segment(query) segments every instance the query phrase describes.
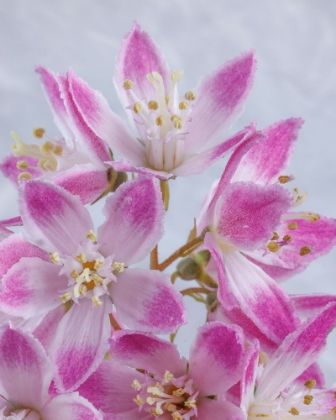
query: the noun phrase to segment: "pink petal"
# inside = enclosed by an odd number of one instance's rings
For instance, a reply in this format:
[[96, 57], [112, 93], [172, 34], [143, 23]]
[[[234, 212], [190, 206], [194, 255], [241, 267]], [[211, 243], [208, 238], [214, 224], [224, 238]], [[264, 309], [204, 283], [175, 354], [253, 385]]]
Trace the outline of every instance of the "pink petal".
[[243, 250], [251, 250], [256, 249], [266, 244], [273, 234], [280, 222], [280, 218], [292, 204], [292, 199], [288, 191], [279, 185], [272, 185], [262, 186], [249, 182], [239, 182], [228, 185], [218, 200], [216, 208], [216, 219], [215, 221], [217, 233], [224, 242], [232, 244]]
[[313, 379], [316, 381], [318, 390], [319, 389], [321, 389], [325, 387], [325, 382], [324, 375], [318, 363], [314, 362], [298, 377], [295, 379], [294, 383], [303, 386], [306, 381]]
[[60, 88], [59, 83], [56, 77], [51, 71], [44, 67], [39, 64], [36, 68], [36, 73], [38, 73], [43, 87], [44, 92], [54, 115], [54, 119], [55, 123], [67, 141], [74, 138], [71, 121], [70, 119], [62, 97]]
[[116, 61], [115, 80], [116, 89], [121, 100], [126, 106], [134, 102], [128, 91], [123, 88], [123, 84], [126, 79], [131, 80], [134, 84], [132, 89], [138, 98], [147, 101], [156, 98], [156, 93], [154, 87], [146, 78], [147, 74], [154, 72], [158, 72], [163, 78], [167, 92], [170, 84], [169, 73], [169, 69], [165, 60], [159, 48], [147, 32], [143, 31], [136, 21], [134, 23], [132, 29], [126, 36], [122, 44]]
[[33, 334], [40, 342], [47, 351], [48, 351], [50, 345], [55, 335], [58, 325], [65, 314], [66, 313], [66, 309], [65, 305], [61, 305], [50, 311], [46, 315], [36, 328], [33, 330]]
[[41, 411], [41, 415], [43, 416], [43, 420], [58, 420], [62, 419], [67, 420], [103, 420], [103, 414], [96, 409], [88, 400], [81, 396], [77, 392], [74, 393], [59, 395], [52, 399]]
[[253, 52], [247, 52], [225, 63], [211, 74], [202, 80], [196, 88], [196, 101], [191, 113], [191, 121], [186, 127], [188, 134], [185, 141], [185, 154], [197, 152], [203, 145], [214, 137], [218, 132], [230, 127], [238, 118], [243, 111], [247, 98], [252, 86], [254, 73], [256, 65]]
[[108, 315], [112, 310], [110, 302], [107, 298], [103, 298], [103, 306], [94, 307], [90, 299], [81, 299], [79, 304], [74, 304], [71, 308], [64, 316], [60, 322], [52, 344], [50, 350], [50, 355], [55, 366], [55, 384], [60, 392], [69, 392], [75, 389], [89, 377], [97, 368], [103, 359], [109, 348], [108, 341], [110, 334], [110, 324]]
[[15, 264], [20, 261], [21, 257], [36, 257], [45, 261], [51, 261], [48, 253], [24, 239], [21, 233], [18, 234], [13, 234], [4, 240], [0, 244], [0, 278]]
[[105, 221], [98, 230], [98, 241], [102, 244], [101, 251], [103, 255], [114, 255], [114, 260], [129, 265], [139, 261], [146, 257], [159, 241], [163, 235], [164, 211], [161, 192], [154, 179], [147, 177], [139, 177], [135, 180], [126, 182], [120, 186], [114, 194], [107, 199], [104, 209]]
[[258, 365], [259, 361], [259, 353], [260, 349], [259, 344], [256, 339], [246, 352], [246, 359], [245, 370], [242, 378], [240, 382], [241, 402], [241, 407], [248, 410], [250, 403], [254, 400], [254, 396]]
[[336, 302], [336, 295], [318, 294], [311, 295], [292, 295], [291, 298], [294, 304], [296, 310], [300, 316], [301, 319], [306, 319], [318, 313], [326, 307], [329, 303]]
[[42, 174], [41, 170], [37, 169], [38, 161], [37, 159], [26, 156], [15, 157], [11, 154], [4, 158], [4, 159], [0, 164], [0, 169], [4, 176], [14, 183], [16, 186], [18, 183], [18, 177], [22, 170], [18, 169], [17, 166], [18, 161], [24, 160], [28, 163], [29, 167], [28, 171], [32, 176], [34, 178], [39, 178]]
[[20, 190], [20, 202], [21, 212], [25, 227], [35, 243], [50, 252], [57, 251], [72, 254], [76, 252], [80, 242], [84, 240], [89, 231], [94, 227], [89, 213], [81, 203], [79, 197], [74, 196], [67, 191], [60, 187], [50, 183], [36, 180], [22, 183]]
[[120, 118], [112, 112], [106, 100], [100, 92], [94, 90], [82, 79], [75, 75], [70, 69], [67, 75], [67, 79], [63, 84], [63, 92], [68, 111], [71, 116], [78, 131], [86, 147], [101, 161], [109, 161], [110, 157], [107, 147], [109, 147], [135, 163], [143, 163], [144, 159], [143, 148], [137, 140], [131, 136], [126, 126]]
[[108, 187], [108, 179], [106, 170], [99, 169], [94, 165], [90, 163], [86, 164], [76, 165], [66, 171], [59, 174], [53, 178], [53, 182], [71, 193], [71, 194], [79, 196], [83, 204], [87, 204], [93, 201], [101, 195]]
[[137, 369], [142, 369], [162, 377], [168, 369], [175, 377], [180, 376], [186, 373], [187, 368], [185, 359], [181, 358], [177, 350], [176, 345], [147, 333], [125, 330], [127, 331], [119, 331], [115, 332], [110, 340], [112, 354], [115, 361], [130, 367]]
[[159, 171], [148, 168], [134, 165], [128, 161], [123, 159], [123, 160], [111, 162], [106, 162], [108, 165], [112, 167], [117, 171], [131, 172], [138, 173], [142, 175], [147, 175], [155, 177], [159, 179], [166, 180], [173, 177], [174, 175], [175, 174], [163, 171]]
[[201, 420], [246, 420], [246, 415], [240, 408], [235, 406], [227, 401], [218, 401], [211, 399], [203, 398], [197, 405], [198, 415], [197, 417]]
[[201, 395], [205, 396], [212, 395], [220, 395], [226, 392], [232, 386], [239, 381], [243, 372], [244, 365], [244, 337], [243, 332], [239, 327], [226, 325], [220, 322], [210, 322], [199, 329], [196, 338], [191, 347], [189, 363], [189, 370], [190, 374], [193, 379], [195, 387], [200, 390]]
[[240, 181], [252, 181], [256, 183], [265, 184], [276, 182], [279, 176], [283, 175], [287, 167], [295, 145], [299, 132], [304, 121], [300, 118], [292, 118], [275, 123], [262, 131], [266, 135], [266, 139], [252, 148], [242, 159], [237, 171], [232, 180], [233, 182]]
[[322, 311], [318, 315], [311, 318], [300, 326], [296, 331], [286, 337], [283, 342], [269, 360], [260, 379], [256, 393], [257, 400], [266, 400], [276, 398], [280, 391], [282, 390], [305, 371], [320, 355], [326, 347], [326, 340], [328, 335], [335, 326], [336, 322], [336, 303], [331, 303]]
[[6, 228], [1, 225], [0, 226], [0, 242], [12, 235], [13, 233], [12, 231]]
[[119, 317], [122, 322], [130, 328], [157, 334], [173, 333], [181, 325], [186, 323], [185, 312], [185, 306], [181, 295], [171, 283], [170, 278], [167, 274], [156, 271], [139, 268], [128, 268], [122, 273], [118, 274], [118, 282], [111, 285], [111, 295]]
[[48, 397], [48, 389], [51, 381], [52, 371], [52, 367], [41, 344], [30, 334], [13, 329], [7, 324], [3, 324], [0, 329], [0, 378], [2, 393], [3, 397], [10, 401], [11, 404], [18, 407], [41, 407]]
[[267, 338], [277, 344], [280, 344], [285, 337], [297, 327], [299, 320], [295, 313], [293, 305], [288, 295], [269, 277], [258, 267], [249, 261], [245, 256], [238, 252], [233, 252], [223, 255], [224, 259], [224, 264], [212, 235], [207, 234], [205, 238], [205, 243], [216, 263], [217, 263], [219, 284], [218, 299], [227, 310], [231, 310], [238, 307], [256, 326]]
[[58, 291], [67, 287], [68, 279], [66, 276], [59, 276], [60, 266], [58, 266], [35, 257], [28, 258], [24, 257], [9, 269], [2, 279], [0, 298], [0, 310], [5, 312], [11, 315], [26, 318], [42, 315], [51, 310], [61, 305], [62, 303], [59, 297], [60, 293]]
[[8, 227], [21, 226], [23, 225], [22, 218], [19, 216], [15, 216], [17, 217], [9, 218], [11, 219], [1, 220], [0, 223], [3, 227], [4, 226]]
[[[282, 248], [280, 252], [270, 254], [263, 257], [254, 252], [248, 255], [255, 260], [260, 267], [272, 277], [279, 281], [285, 280], [302, 271], [313, 261], [329, 252], [336, 244], [336, 219], [329, 219], [323, 216], [316, 222], [310, 222], [306, 220], [296, 219], [296, 213], [287, 213], [285, 217], [292, 217], [294, 218], [282, 222], [277, 231], [281, 236], [290, 235], [292, 239], [289, 245]], [[304, 246], [309, 246], [313, 252], [301, 257], [299, 251]], [[288, 225], [294, 222], [299, 226], [294, 230], [288, 229]]]
[[231, 149], [235, 147], [240, 143], [244, 141], [249, 137], [254, 130], [254, 126], [252, 125], [245, 128], [229, 138], [225, 140], [218, 145], [204, 151], [196, 154], [185, 159], [180, 166], [173, 170], [174, 175], [179, 176], [187, 176], [201, 173], [215, 162], [220, 159], [228, 153]]

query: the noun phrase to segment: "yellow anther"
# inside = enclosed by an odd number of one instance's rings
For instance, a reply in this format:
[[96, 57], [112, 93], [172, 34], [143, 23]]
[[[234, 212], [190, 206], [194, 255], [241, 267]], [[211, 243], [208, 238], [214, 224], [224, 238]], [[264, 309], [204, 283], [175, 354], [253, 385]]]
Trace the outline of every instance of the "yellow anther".
[[98, 241], [97, 240], [97, 236], [94, 234], [93, 230], [90, 229], [90, 230], [86, 236], [86, 238], [87, 238], [93, 241], [94, 242]]
[[177, 396], [178, 397], [182, 396], [184, 394], [184, 390], [183, 388], [179, 388], [173, 391], [173, 395]]
[[269, 359], [268, 355], [265, 352], [261, 351], [259, 353], [259, 357], [258, 364], [261, 365], [267, 366], [265, 365], [268, 363]]
[[307, 217], [307, 220], [314, 223], [318, 221], [319, 219], [320, 221], [320, 217], [319, 214], [315, 213], [306, 212], [308, 213], [306, 213]]
[[74, 270], [70, 273], [70, 277], [74, 278], [75, 279], [79, 276], [78, 272], [75, 270]]
[[293, 239], [292, 238], [291, 236], [287, 234], [287, 236], [286, 234], [283, 238], [284, 241], [289, 242]]
[[306, 246], [305, 246], [301, 247], [301, 248], [299, 252], [300, 256], [304, 256], [308, 254], [312, 251], [310, 247]]
[[179, 108], [180, 110], [184, 110], [188, 108], [188, 103], [185, 101], [183, 101], [179, 103]]
[[40, 139], [43, 138], [43, 137], [45, 133], [45, 129], [41, 128], [36, 128], [33, 130], [33, 134], [35, 137]]
[[183, 418], [181, 414], [176, 411], [173, 413], [172, 412], [172, 416], [173, 420], [183, 420]]
[[162, 413], [163, 415], [163, 413], [162, 409], [156, 408], [151, 410], [151, 414], [153, 417], [157, 417], [161, 415]]
[[59, 264], [60, 262], [60, 258], [58, 253], [56, 252], [51, 253], [49, 254], [50, 256], [51, 261], [55, 264]]
[[170, 403], [165, 407], [167, 411], [171, 412], [175, 412], [177, 410], [177, 406], [174, 404]]
[[283, 176], [279, 176], [278, 179], [279, 183], [284, 184], [289, 182], [292, 178], [289, 176], [285, 175]]
[[124, 271], [125, 264], [124, 263], [114, 262], [112, 265], [112, 266], [114, 269], [115, 270], [120, 273]]
[[137, 395], [133, 400], [138, 406], [143, 406], [144, 404], [144, 402], [140, 396], [141, 395]]
[[161, 387], [161, 385], [158, 381], [155, 386], [159, 391], [164, 392], [164, 389], [162, 385]]
[[86, 285], [85, 284], [81, 284], [79, 287], [79, 294], [84, 297], [85, 297], [88, 289]]
[[165, 102], [168, 107], [169, 101], [169, 96], [165, 96]]
[[311, 395], [305, 395], [304, 398], [303, 403], [307, 405], [310, 405], [313, 399], [313, 396]]
[[313, 389], [316, 385], [316, 381], [314, 380], [307, 380], [304, 384], [305, 387], [309, 389]]
[[294, 415], [298, 415], [301, 413], [294, 407], [292, 407], [289, 411], [290, 414]]
[[196, 96], [194, 92], [193, 91], [189, 91], [185, 93], [185, 98], [189, 101], [194, 101], [196, 98]]
[[18, 175], [18, 180], [25, 179], [32, 179], [32, 174], [28, 172], [23, 172]]
[[172, 373], [170, 373], [167, 369], [166, 371], [163, 378], [165, 383], [167, 383], [171, 381], [174, 377]]
[[163, 126], [165, 123], [164, 118], [162, 116], [158, 116], [155, 121], [157, 126]]
[[123, 84], [123, 88], [126, 90], [128, 90], [132, 89], [132, 88], [134, 84], [131, 80], [127, 79], [126, 79]]
[[180, 117], [176, 115], [172, 115], [171, 117], [171, 121], [172, 121], [175, 128], [180, 129], [182, 128], [182, 121]]
[[46, 142], [45, 142], [40, 146], [40, 150], [42, 155], [47, 156], [51, 154], [52, 151], [53, 153], [54, 148], [54, 144], [52, 142], [48, 141]]
[[277, 232], [273, 232], [273, 237], [272, 235], [271, 241], [274, 241], [279, 239], [279, 234]]
[[64, 294], [59, 296], [63, 303], [64, 303], [68, 302], [71, 298], [71, 294], [70, 293], [66, 293]]
[[98, 258], [97, 258], [94, 263], [94, 270], [98, 270], [100, 268], [104, 265], [104, 262], [100, 260], [102, 259]]
[[148, 109], [153, 110], [157, 110], [159, 107], [158, 103], [154, 100], [150, 100], [148, 103]]
[[92, 299], [92, 301], [94, 305], [95, 306], [97, 307], [102, 306], [103, 302], [96, 296], [93, 296]]
[[187, 400], [189, 401], [185, 401], [184, 405], [189, 408], [196, 408], [196, 400]]
[[281, 250], [281, 246], [276, 243], [277, 242], [272, 241], [267, 244], [267, 247], [269, 251], [274, 253], [278, 251], [280, 248]]
[[85, 254], [84, 253], [80, 253], [79, 255], [74, 258], [79, 262], [83, 264], [87, 262], [87, 259]]
[[298, 226], [297, 222], [293, 222], [291, 223], [286, 227], [290, 230], [294, 230], [298, 228]]
[[133, 107], [133, 111], [137, 114], [140, 114], [142, 111], [142, 104], [140, 102], [136, 102]]
[[131, 385], [133, 389], [134, 388], [136, 391], [140, 391], [141, 389], [141, 385], [139, 381], [137, 380], [133, 380]]
[[23, 171], [25, 171], [29, 166], [28, 162], [24, 160], [19, 160], [21, 161], [18, 161], [16, 165], [17, 169], [19, 169]]
[[53, 153], [58, 156], [61, 156], [63, 152], [63, 147], [60, 145], [56, 145], [54, 148]]

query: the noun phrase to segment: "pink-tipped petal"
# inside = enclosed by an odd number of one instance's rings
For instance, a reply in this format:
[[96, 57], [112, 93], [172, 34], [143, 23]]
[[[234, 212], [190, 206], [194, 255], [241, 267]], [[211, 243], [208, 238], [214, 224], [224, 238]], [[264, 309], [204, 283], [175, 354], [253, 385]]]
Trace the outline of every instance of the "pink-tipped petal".
[[259, 344], [256, 339], [246, 351], [246, 357], [245, 368], [243, 376], [240, 382], [241, 403], [241, 407], [247, 411], [250, 405], [254, 398], [255, 385], [256, 381], [258, 365], [259, 361], [259, 353], [260, 349]]
[[318, 294], [314, 294], [310, 295], [291, 295], [291, 300], [293, 301], [295, 308], [299, 315], [301, 319], [306, 319], [318, 313], [326, 307], [329, 303], [336, 302], [336, 295]]
[[197, 418], [207, 420], [246, 420], [246, 414], [238, 407], [227, 401], [219, 401], [211, 399], [203, 398], [197, 405], [198, 414]]
[[61, 96], [61, 92], [59, 82], [56, 77], [51, 71], [44, 67], [39, 64], [36, 68], [36, 73], [39, 74], [43, 89], [54, 116], [54, 121], [56, 125], [64, 136], [66, 140], [72, 140], [74, 137], [71, 120], [70, 119], [62, 97]]
[[23, 237], [21, 233], [16, 234], [11, 235], [0, 243], [0, 278], [15, 264], [20, 261], [21, 258], [26, 257], [35, 257], [41, 259], [45, 261], [50, 261], [49, 254], [40, 248], [30, 243]]
[[252, 125], [245, 128], [229, 138], [225, 140], [218, 145], [192, 156], [185, 159], [182, 164], [173, 170], [174, 175], [179, 176], [187, 176], [201, 173], [210, 166], [227, 154], [231, 150], [249, 137], [250, 137], [254, 130], [254, 126]]
[[106, 170], [99, 169], [94, 165], [90, 163], [86, 164], [76, 165], [66, 171], [59, 174], [53, 178], [53, 182], [71, 193], [71, 194], [79, 196], [83, 204], [87, 204], [93, 201], [101, 195], [108, 187], [108, 178]]
[[201, 147], [215, 136], [218, 132], [230, 127], [237, 119], [243, 111], [247, 98], [252, 86], [254, 73], [256, 65], [253, 52], [245, 52], [239, 56], [225, 63], [211, 74], [201, 81], [195, 90], [197, 95], [194, 106], [191, 113], [191, 122], [185, 127], [188, 134], [185, 141], [185, 154], [198, 152]]
[[19, 216], [17, 216], [9, 219], [1, 220], [0, 223], [3, 226], [8, 227], [21, 226], [23, 225], [22, 218]]
[[313, 379], [316, 381], [316, 385], [318, 389], [322, 389], [325, 388], [325, 379], [322, 370], [317, 362], [314, 362], [298, 377], [294, 380], [294, 383], [303, 386], [305, 382]]
[[48, 397], [48, 390], [52, 375], [52, 367], [41, 344], [31, 334], [22, 332], [11, 328], [8, 324], [3, 324], [0, 329], [0, 377], [2, 396], [8, 400], [15, 406], [20, 407], [41, 407]]
[[289, 209], [292, 203], [292, 198], [288, 191], [279, 185], [272, 185], [262, 186], [249, 182], [236, 182], [228, 185], [218, 200], [216, 208], [216, 218], [214, 222], [217, 233], [224, 242], [232, 244], [243, 250], [252, 250], [264, 246], [272, 236], [279, 224], [281, 216]]
[[114, 79], [117, 92], [124, 106], [128, 106], [134, 102], [128, 90], [125, 90], [123, 86], [125, 80], [130, 80], [134, 84], [132, 88], [137, 97], [147, 102], [152, 99], [156, 99], [156, 93], [153, 85], [146, 78], [147, 74], [154, 72], [159, 73], [162, 77], [167, 91], [170, 84], [169, 69], [164, 57], [159, 48], [147, 32], [143, 31], [136, 21], [134, 23], [132, 29], [126, 36], [121, 46], [117, 59]]
[[265, 140], [255, 146], [243, 157], [237, 170], [232, 180], [233, 182], [240, 181], [252, 181], [256, 183], [265, 184], [276, 182], [279, 176], [284, 174], [293, 151], [299, 132], [304, 121], [300, 118], [291, 118], [276, 123], [266, 128], [263, 132], [266, 136]]
[[163, 235], [164, 211], [161, 192], [154, 179], [149, 177], [139, 177], [135, 180], [129, 181], [120, 186], [114, 194], [108, 198], [103, 211], [106, 217], [106, 221], [98, 228], [98, 241], [102, 244], [101, 251], [103, 255], [114, 255], [115, 261], [122, 262], [128, 265], [135, 263], [145, 258], [158, 242]]
[[130, 328], [157, 334], [172, 333], [181, 325], [186, 323], [185, 312], [185, 306], [181, 295], [171, 283], [168, 275], [157, 271], [138, 268], [128, 268], [123, 272], [119, 274], [117, 283], [112, 283], [111, 288], [111, 294], [120, 320]]
[[322, 311], [318, 315], [311, 318], [300, 326], [291, 334], [286, 337], [283, 342], [269, 360], [260, 379], [256, 393], [256, 399], [261, 400], [266, 400], [276, 398], [280, 391], [284, 389], [294, 380], [299, 376], [318, 358], [325, 348], [327, 336], [336, 325], [336, 303], [331, 303]]
[[220, 395], [226, 392], [232, 386], [239, 381], [243, 372], [244, 364], [244, 337], [243, 332], [239, 327], [226, 325], [220, 322], [210, 322], [199, 329], [195, 340], [190, 350], [189, 371], [196, 388], [200, 390], [201, 395], [205, 396], [212, 395]]
[[41, 411], [41, 415], [43, 416], [43, 420], [58, 420], [62, 419], [67, 420], [103, 420], [103, 413], [96, 409], [88, 400], [81, 396], [77, 392], [74, 393], [59, 395], [52, 399]]
[[94, 90], [82, 79], [75, 75], [74, 71], [70, 70], [67, 74], [67, 79], [63, 84], [64, 96], [68, 111], [72, 118], [86, 148], [92, 152], [100, 161], [110, 161], [110, 156], [108, 150], [108, 146], [133, 162], [137, 164], [143, 163], [144, 156], [143, 152], [143, 148], [137, 140], [132, 137], [123, 121], [115, 114], [111, 110], [106, 100], [100, 92]]
[[97, 368], [102, 361], [109, 348], [108, 341], [110, 334], [110, 324], [108, 314], [112, 312], [111, 302], [104, 296], [102, 306], [95, 307], [90, 299], [81, 299], [78, 304], [74, 304], [68, 312], [63, 317], [59, 325], [50, 348], [50, 355], [55, 366], [55, 376], [54, 378], [57, 389], [61, 392], [69, 392], [75, 389], [89, 377]]
[[47, 313], [37, 327], [33, 329], [33, 334], [40, 342], [47, 351], [48, 351], [50, 345], [54, 337], [59, 323], [66, 312], [66, 305], [61, 305]]
[[35, 257], [29, 258], [24, 257], [17, 263], [8, 270], [2, 279], [0, 298], [0, 310], [5, 312], [10, 315], [28, 318], [42, 315], [62, 304], [58, 291], [67, 287], [68, 279], [66, 276], [59, 276], [60, 267]]
[[7, 238], [13, 234], [14, 233], [10, 230], [1, 225], [0, 226], [0, 242]]
[[93, 229], [93, 224], [89, 213], [82, 204], [79, 197], [74, 196], [62, 188], [51, 183], [36, 180], [22, 183], [20, 190], [20, 201], [21, 213], [24, 223], [26, 229], [33, 241], [43, 248], [51, 252], [57, 251], [72, 254], [76, 252], [80, 242], [84, 240], [89, 231]]
[[43, 174], [41, 170], [38, 169], [38, 160], [27, 156], [16, 157], [11, 154], [6, 157], [3, 160], [0, 164], [0, 169], [4, 176], [14, 183], [16, 185], [18, 185], [18, 177], [23, 170], [18, 169], [17, 166], [18, 162], [23, 160], [27, 162], [29, 167], [28, 167], [27, 171], [31, 174], [33, 178], [39, 178]]
[[112, 354], [115, 361], [135, 369], [143, 369], [159, 376], [163, 376], [167, 370], [177, 376], [185, 374], [187, 367], [186, 361], [181, 358], [177, 350], [176, 345], [147, 333], [142, 333], [128, 330], [115, 332], [110, 340]]

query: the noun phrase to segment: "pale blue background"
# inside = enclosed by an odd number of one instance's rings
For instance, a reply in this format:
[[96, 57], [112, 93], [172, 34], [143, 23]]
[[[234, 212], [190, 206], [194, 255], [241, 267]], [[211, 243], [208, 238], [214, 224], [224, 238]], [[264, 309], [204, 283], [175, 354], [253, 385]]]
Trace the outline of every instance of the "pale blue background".
[[[34, 71], [34, 64], [40, 63], [62, 73], [72, 66], [77, 74], [86, 79], [93, 87], [102, 91], [113, 109], [123, 116], [123, 111], [116, 97], [111, 80], [118, 46], [135, 19], [152, 35], [161, 47], [173, 70], [183, 68], [185, 72], [182, 82], [182, 91], [192, 88], [199, 78], [227, 59], [253, 47], [257, 51], [258, 69], [255, 84], [244, 114], [233, 129], [237, 130], [253, 120], [258, 120], [261, 127], [290, 116], [301, 116], [306, 120], [288, 173], [295, 173], [295, 186], [307, 190], [309, 196], [304, 208], [332, 217], [336, 217], [335, 179], [336, 175], [335, 135], [336, 129], [336, 55], [335, 51], [336, 33], [336, 3], [332, 0], [244, 0], [122, 0], [118, 1], [96, 0], [1, 0], [0, 7], [0, 112], [1, 156], [6, 155], [11, 141], [9, 131], [15, 129], [26, 142], [32, 138], [30, 134], [33, 127], [44, 126], [51, 135], [58, 134]], [[167, 234], [161, 246], [161, 260], [184, 241], [202, 200], [212, 182], [221, 175], [224, 164], [223, 160], [200, 176], [172, 181], [172, 200], [166, 226]], [[288, 290], [299, 293], [316, 291], [336, 293], [336, 250], [314, 263], [307, 271], [286, 284]], [[2, 179], [0, 218], [16, 215], [16, 192], [9, 182]], [[336, 341], [335, 333], [329, 342], [329, 349], [321, 361], [331, 384], [336, 378], [335, 353]], [[185, 355], [194, 332], [183, 327], [177, 341]], [[194, 327], [202, 323], [204, 314], [190, 304], [190, 322]], [[94, 210], [98, 221], [100, 205]]]

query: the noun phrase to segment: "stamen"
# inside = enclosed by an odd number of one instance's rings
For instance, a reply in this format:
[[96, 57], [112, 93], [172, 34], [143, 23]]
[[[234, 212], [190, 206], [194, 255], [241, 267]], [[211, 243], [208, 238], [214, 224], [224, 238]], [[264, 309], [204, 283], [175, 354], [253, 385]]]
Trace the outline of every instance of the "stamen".
[[95, 306], [97, 307], [102, 306], [103, 302], [96, 296], [93, 296], [92, 299], [92, 301], [94, 305]]
[[74, 270], [70, 273], [70, 277], [74, 278], [75, 279], [79, 276], [78, 272], [75, 270]]
[[158, 116], [155, 121], [157, 126], [163, 126], [165, 123], [164, 118], [162, 116]]
[[55, 264], [59, 264], [60, 262], [60, 258], [58, 253], [56, 252], [51, 253], [49, 254], [50, 256], [51, 261]]
[[90, 229], [90, 230], [86, 236], [86, 237], [94, 242], [98, 241], [97, 240], [97, 236], [94, 234], [93, 230]]
[[286, 227], [290, 230], [294, 230], [298, 228], [298, 224], [295, 222], [291, 223]]
[[298, 415], [301, 413], [294, 407], [292, 407], [289, 411], [290, 414], [294, 415]]
[[36, 128], [33, 130], [33, 134], [35, 137], [40, 139], [43, 138], [43, 137], [45, 133], [45, 129], [41, 128]]
[[29, 166], [28, 162], [24, 160], [19, 160], [21, 161], [18, 161], [16, 165], [17, 169], [19, 169], [25, 171]]
[[140, 114], [142, 111], [142, 104], [140, 102], [136, 102], [133, 107], [133, 111], [137, 114]]
[[83, 264], [87, 262], [87, 259], [85, 254], [84, 253], [80, 253], [79, 255], [74, 258], [79, 262]]
[[284, 241], [289, 242], [293, 239], [292, 238], [291, 236], [287, 234], [287, 236], [286, 234], [283, 238]]
[[86, 285], [85, 284], [81, 284], [79, 287], [79, 294], [84, 297], [85, 297], [88, 289]]
[[32, 179], [32, 174], [28, 172], [23, 172], [18, 175], [18, 180], [25, 179]]
[[184, 390], [183, 388], [179, 388], [173, 391], [173, 395], [179, 397], [183, 395], [184, 394]]
[[184, 110], [188, 108], [188, 103], [185, 101], [183, 101], [179, 103], [179, 108], [180, 110]]
[[[306, 220], [310, 222], [317, 222], [320, 218], [319, 214], [310, 212], [299, 212], [295, 214], [295, 219]], [[286, 215], [286, 214], [281, 217], [282, 220], [288, 220], [293, 219], [293, 214], [290, 214]]]
[[172, 416], [173, 420], [183, 420], [183, 418], [181, 414], [176, 411], [173, 413], [172, 412]]
[[302, 248], [301, 246], [300, 253], [299, 251], [300, 256], [304, 256], [310, 254], [308, 253], [312, 252], [312, 249], [308, 246], [303, 246]]
[[184, 405], [189, 408], [196, 408], [196, 400], [188, 400], [190, 401], [185, 401]]
[[277, 242], [272, 241], [267, 244], [267, 247], [269, 251], [274, 253], [278, 251], [280, 248], [281, 250], [281, 246], [276, 243]]
[[313, 389], [316, 385], [316, 381], [314, 380], [307, 380], [304, 384], [305, 387], [309, 389]]
[[304, 398], [303, 403], [307, 405], [310, 405], [313, 399], [313, 396], [309, 395], [305, 395]]
[[127, 79], [126, 79], [123, 84], [123, 88], [126, 90], [128, 90], [133, 89], [131, 88], [135, 85], [134, 84], [131, 80]]
[[300, 205], [305, 201], [307, 197], [307, 193], [304, 191], [301, 196], [300, 196], [297, 188], [294, 188], [293, 191], [293, 198], [294, 198], [292, 207], [296, 207]]
[[171, 120], [172, 121], [175, 128], [180, 129], [182, 128], [182, 121], [180, 117], [176, 115], [172, 115]]
[[71, 298], [71, 294], [70, 293], [66, 293], [64, 294], [59, 296], [63, 303], [64, 303], [68, 302]]
[[112, 265], [112, 266], [116, 271], [120, 273], [124, 271], [125, 264], [124, 263], [114, 262]]
[[177, 410], [177, 406], [175, 404], [171, 404], [171, 403], [169, 404], [165, 407], [167, 411], [171, 412], [175, 412]]
[[46, 142], [45, 142], [40, 146], [40, 150], [43, 156], [49, 156], [54, 149], [54, 144], [52, 142], [48, 141]]
[[100, 268], [104, 265], [104, 262], [100, 260], [102, 259], [98, 258], [95, 260], [94, 267], [93, 266], [94, 270], [98, 270]]
[[171, 373], [167, 370], [164, 375], [164, 382], [168, 383], [169, 382], [174, 378], [173, 374]]
[[63, 152], [63, 147], [60, 145], [56, 145], [54, 148], [53, 153], [58, 156], [61, 156]]
[[148, 109], [153, 110], [157, 110], [159, 107], [158, 103], [154, 100], [150, 100], [148, 103]]
[[169, 102], [169, 98], [170, 100], [169, 96], [165, 96], [165, 102], [168, 107]]
[[144, 404], [144, 402], [140, 396], [141, 395], [137, 395], [136, 398], [133, 399], [134, 402], [139, 406], [143, 406]]
[[196, 96], [194, 92], [192, 91], [188, 91], [187, 93], [186, 91], [185, 98], [189, 101], [194, 101], [196, 98]]
[[272, 235], [271, 241], [274, 241], [279, 239], [279, 234], [277, 232], [273, 232], [273, 237]]
[[141, 389], [141, 385], [139, 381], [137, 380], [133, 380], [132, 384], [131, 385], [136, 391], [140, 391]]
[[293, 180], [294, 180], [294, 176], [293, 175], [287, 176], [289, 175], [282, 175], [284, 176], [279, 176], [278, 179], [279, 183], [284, 184], [285, 184]]

